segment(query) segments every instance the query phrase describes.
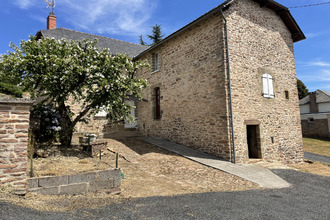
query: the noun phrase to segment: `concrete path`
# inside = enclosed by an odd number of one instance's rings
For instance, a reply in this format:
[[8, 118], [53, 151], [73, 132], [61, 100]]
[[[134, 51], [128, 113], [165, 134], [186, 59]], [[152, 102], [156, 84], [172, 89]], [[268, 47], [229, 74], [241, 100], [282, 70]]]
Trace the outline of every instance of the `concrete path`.
[[189, 159], [210, 167], [212, 167], [234, 175], [258, 184], [260, 186], [266, 188], [284, 188], [292, 186], [287, 182], [267, 169], [263, 167], [257, 165], [251, 164], [234, 164], [230, 162], [221, 160], [217, 157], [183, 146], [167, 140], [148, 137], [139, 137], [139, 139], [157, 146], [180, 155]]
[[306, 152], [304, 152], [304, 158], [309, 160], [322, 162], [325, 163], [329, 163], [330, 165], [330, 157], [329, 157], [322, 155]]

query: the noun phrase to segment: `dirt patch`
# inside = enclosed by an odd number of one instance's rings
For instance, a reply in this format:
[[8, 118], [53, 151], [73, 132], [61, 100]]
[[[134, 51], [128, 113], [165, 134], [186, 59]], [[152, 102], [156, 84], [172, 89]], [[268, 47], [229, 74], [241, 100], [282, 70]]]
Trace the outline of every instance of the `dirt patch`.
[[320, 175], [326, 176], [330, 176], [330, 164], [326, 164], [324, 163], [307, 160], [304, 160], [304, 163], [295, 165], [290, 165], [291, 168], [297, 169], [302, 172], [305, 172]]
[[10, 201], [16, 204], [40, 210], [53, 211], [68, 211], [80, 208], [95, 208], [106, 205], [140, 197], [161, 196], [170, 196], [183, 194], [208, 192], [217, 191], [239, 191], [260, 188], [255, 184], [237, 177], [209, 167], [207, 167], [134, 138], [127, 138], [118, 140], [108, 139], [99, 141], [107, 141], [109, 150], [103, 151], [101, 161], [98, 155], [92, 158], [80, 153], [75, 157], [73, 151], [81, 152], [79, 147], [70, 149], [70, 153], [53, 149], [48, 149], [49, 158], [40, 158], [34, 160], [34, 170], [35, 176], [58, 175], [71, 174], [113, 168], [115, 167], [115, 152], [119, 152], [119, 166], [122, 170], [124, 177], [121, 187], [122, 191], [120, 195], [111, 195], [104, 193], [90, 194], [79, 196], [42, 196], [30, 193], [21, 198], [4, 193], [0, 193], [0, 199]]

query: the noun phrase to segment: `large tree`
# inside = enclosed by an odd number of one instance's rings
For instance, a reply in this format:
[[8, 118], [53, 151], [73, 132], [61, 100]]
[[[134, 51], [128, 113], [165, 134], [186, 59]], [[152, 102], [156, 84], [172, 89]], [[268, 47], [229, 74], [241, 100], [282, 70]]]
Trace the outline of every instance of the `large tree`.
[[303, 82], [301, 80], [297, 79], [297, 83], [298, 93], [299, 99], [301, 99], [308, 95], [309, 93], [308, 89], [307, 88]]
[[[152, 46], [158, 43], [162, 40], [163, 40], [163, 39], [165, 35], [163, 33], [162, 35], [161, 25], [159, 25], [155, 24], [157, 25], [150, 27], [152, 28], [152, 32], [151, 35], [147, 35], [147, 37], [153, 42], [148, 46]], [[143, 40], [143, 36], [141, 34], [139, 37], [140, 44], [143, 45], [147, 45], [147, 43]]]
[[[0, 56], [0, 72], [13, 79], [20, 80], [20, 85], [23, 89], [32, 91], [39, 100], [44, 100], [40, 103], [52, 103], [60, 115], [61, 119], [60, 125], [61, 129], [59, 138], [62, 145], [67, 146], [71, 145], [72, 135], [76, 124], [88, 116], [94, 114], [102, 109], [107, 111], [111, 120], [128, 117], [131, 106], [123, 101], [131, 95], [141, 98], [141, 90], [146, 87], [146, 81], [135, 76], [137, 69], [146, 65], [138, 61], [134, 62], [126, 55], [112, 55], [110, 50], [102, 50], [96, 47], [97, 41], [73, 41], [50, 39], [41, 39], [37, 40], [31, 35], [30, 40], [21, 42], [19, 47], [11, 43], [12, 52]], [[68, 103], [69, 99], [79, 102], [81, 107], [80, 112], [72, 112]]]

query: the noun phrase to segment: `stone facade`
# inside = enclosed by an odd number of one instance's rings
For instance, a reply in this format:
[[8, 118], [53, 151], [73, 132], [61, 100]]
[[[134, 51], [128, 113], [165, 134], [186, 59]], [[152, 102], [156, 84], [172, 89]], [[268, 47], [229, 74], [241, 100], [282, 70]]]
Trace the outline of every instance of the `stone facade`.
[[[293, 45], [291, 34], [280, 17], [273, 10], [263, 7], [254, 1], [248, 0], [237, 0], [224, 12], [228, 25], [229, 50], [231, 67], [233, 118], [237, 162], [242, 163], [249, 161], [247, 128], [254, 128], [255, 142], [259, 145], [258, 158], [272, 162], [294, 163], [302, 161], [303, 157], [301, 130]], [[140, 59], [152, 63], [152, 53], [158, 53], [161, 58], [160, 69], [153, 73], [149, 70], [141, 71], [138, 76], [147, 79], [150, 86], [144, 92], [144, 97], [149, 103], [138, 103], [138, 125], [141, 132], [147, 135], [169, 139], [193, 148], [210, 153], [228, 160], [233, 159], [232, 150], [229, 104], [228, 74], [226, 70], [224, 23], [219, 11], [144, 54]], [[263, 97], [262, 75], [267, 73], [273, 77], [275, 98], [271, 99]], [[155, 104], [155, 95], [153, 90], [160, 87], [160, 97], [161, 119], [154, 120]]]
[[[230, 160], [230, 148], [228, 126], [228, 119], [226, 83], [227, 81], [224, 72], [225, 67], [224, 63], [223, 22], [219, 12], [213, 16], [201, 22], [192, 28], [177, 36], [151, 51], [140, 59], [151, 63], [152, 53], [159, 53], [160, 59], [160, 67], [159, 71], [153, 73], [149, 70], [145, 70], [138, 73], [138, 76], [147, 80], [150, 86], [145, 90], [143, 97], [150, 102], [142, 102], [137, 104], [138, 112], [138, 127], [142, 134], [169, 139], [187, 146]], [[161, 120], [155, 119], [155, 96], [154, 92], [156, 87], [160, 87], [160, 98]]]
[[27, 155], [28, 135], [29, 124], [30, 108], [32, 104], [32, 100], [14, 99], [0, 99], [0, 177], [1, 185], [10, 185], [17, 190], [25, 190], [26, 184]]

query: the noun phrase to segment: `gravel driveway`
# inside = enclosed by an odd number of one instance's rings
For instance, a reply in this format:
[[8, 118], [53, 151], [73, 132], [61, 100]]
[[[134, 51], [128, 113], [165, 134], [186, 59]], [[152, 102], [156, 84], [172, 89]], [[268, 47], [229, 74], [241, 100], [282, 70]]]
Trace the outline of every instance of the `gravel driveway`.
[[74, 213], [69, 214], [40, 212], [11, 205], [0, 201], [0, 219], [32, 219], [36, 220], [43, 219], [319, 219], [330, 219], [330, 177], [326, 177], [303, 173], [292, 170], [274, 170], [275, 173], [293, 185], [293, 187], [284, 189], [274, 190], [255, 190], [236, 192], [217, 192], [167, 197], [153, 197], [133, 200], [119, 204], [110, 205], [96, 210], [79, 210]]

